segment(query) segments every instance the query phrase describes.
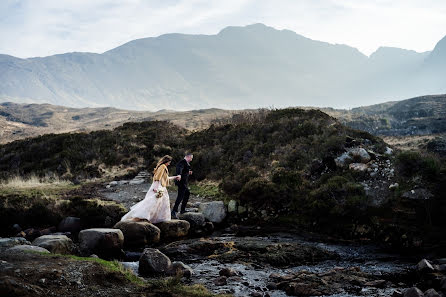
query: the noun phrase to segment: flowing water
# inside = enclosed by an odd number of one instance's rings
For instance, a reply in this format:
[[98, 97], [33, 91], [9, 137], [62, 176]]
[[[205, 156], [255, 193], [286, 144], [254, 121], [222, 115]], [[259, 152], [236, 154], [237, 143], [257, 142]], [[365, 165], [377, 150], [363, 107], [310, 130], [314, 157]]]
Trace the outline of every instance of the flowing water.
[[[310, 241], [306, 240], [299, 236], [287, 234], [278, 234], [270, 236], [256, 237], [265, 242], [276, 243], [296, 242], [336, 253], [340, 256], [338, 260], [330, 260], [317, 263], [314, 265], [305, 265], [286, 268], [278, 268], [260, 265], [256, 263], [221, 263], [215, 260], [210, 259], [198, 260], [191, 262], [183, 261], [194, 270], [194, 275], [186, 282], [192, 284], [202, 284], [215, 293], [230, 293], [236, 296], [248, 296], [253, 292], [266, 292], [271, 296], [277, 297], [287, 296], [284, 291], [276, 290], [270, 290], [266, 287], [270, 281], [269, 276], [273, 273], [283, 275], [305, 270], [311, 272], [322, 273], [330, 270], [336, 267], [360, 267], [361, 271], [378, 276], [385, 274], [395, 274], [404, 273], [412, 268], [413, 262], [409, 259], [402, 259], [400, 256], [383, 252], [378, 247], [371, 245], [331, 244]], [[370, 287], [364, 288], [355, 295], [348, 294], [348, 293], [329, 295], [333, 297], [343, 296], [390, 296], [395, 289], [402, 289], [397, 285], [394, 287], [382, 289]], [[232, 268], [236, 271], [240, 272], [240, 276], [227, 278], [227, 284], [218, 286], [214, 284], [214, 280], [219, 277], [219, 271], [224, 268]], [[220, 241], [232, 241], [235, 237], [230, 235], [220, 236], [210, 237]], [[138, 269], [138, 262], [123, 262], [124, 266], [128, 267], [136, 272]]]

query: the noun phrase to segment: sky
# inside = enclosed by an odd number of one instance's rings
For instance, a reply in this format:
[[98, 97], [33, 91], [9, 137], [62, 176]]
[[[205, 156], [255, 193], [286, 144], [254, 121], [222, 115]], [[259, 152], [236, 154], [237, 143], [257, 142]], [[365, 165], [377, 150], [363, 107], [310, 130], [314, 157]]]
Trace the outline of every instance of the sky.
[[257, 23], [261, 23], [279, 29], [288, 29], [312, 39], [341, 44], [346, 44], [357, 48], [366, 55], [371, 55], [379, 46], [388, 46], [414, 50], [420, 52], [432, 50], [437, 42], [446, 35], [446, 0], [198, 0], [9, 0], [0, 0], [0, 53], [23, 58], [49, 55], [77, 51], [101, 53], [134, 39], [159, 36], [166, 33], [215, 34], [227, 26], [241, 26]]

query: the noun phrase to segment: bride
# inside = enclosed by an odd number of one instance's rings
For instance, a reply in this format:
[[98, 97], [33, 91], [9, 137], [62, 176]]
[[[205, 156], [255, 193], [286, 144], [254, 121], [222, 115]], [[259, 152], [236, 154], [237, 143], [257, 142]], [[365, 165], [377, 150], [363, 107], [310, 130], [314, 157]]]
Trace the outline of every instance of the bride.
[[171, 220], [170, 203], [169, 196], [166, 187], [169, 185], [169, 181], [173, 179], [180, 180], [181, 176], [180, 175], [171, 177], [168, 176], [168, 171], [167, 167], [171, 164], [172, 156], [166, 155], [159, 160], [155, 169], [154, 172], [153, 182], [144, 199], [133, 206], [131, 208], [129, 212], [121, 218], [121, 221], [130, 220], [137, 221], [146, 220], [152, 223], [156, 223]]

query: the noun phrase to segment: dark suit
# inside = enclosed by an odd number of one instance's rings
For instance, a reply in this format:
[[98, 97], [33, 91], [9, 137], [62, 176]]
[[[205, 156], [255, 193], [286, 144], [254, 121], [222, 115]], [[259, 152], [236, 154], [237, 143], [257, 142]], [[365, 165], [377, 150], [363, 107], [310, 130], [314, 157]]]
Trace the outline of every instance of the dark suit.
[[181, 180], [179, 181], [175, 181], [175, 183], [178, 187], [178, 195], [173, 208], [173, 211], [178, 212], [178, 208], [180, 203], [182, 202], [181, 207], [181, 212], [184, 212], [190, 195], [190, 192], [188, 186], [188, 182], [189, 172], [191, 168], [190, 164], [184, 159], [183, 159], [176, 164], [176, 175], [181, 175]]

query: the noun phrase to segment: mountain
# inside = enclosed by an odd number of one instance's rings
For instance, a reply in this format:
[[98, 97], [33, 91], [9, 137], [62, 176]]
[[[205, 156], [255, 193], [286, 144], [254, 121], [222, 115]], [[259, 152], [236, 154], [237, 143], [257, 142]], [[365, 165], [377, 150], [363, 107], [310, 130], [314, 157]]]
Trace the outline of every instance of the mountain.
[[440, 42], [432, 53], [420, 53], [399, 49], [381, 48], [369, 58], [352, 47], [312, 40], [288, 30], [277, 30], [259, 23], [243, 27], [227, 27], [216, 35], [165, 34], [155, 38], [138, 39], [101, 54], [75, 52], [40, 58], [21, 59], [0, 54], [0, 101], [31, 103], [48, 103], [73, 107], [92, 107], [107, 106], [135, 110], [157, 110], [162, 108], [178, 110], [202, 109], [211, 107], [237, 109], [276, 106], [328, 106], [337, 107], [365, 105], [378, 102], [385, 98], [401, 99], [418, 95], [446, 92], [446, 85], [439, 80], [426, 79], [441, 75], [445, 70], [433, 67], [445, 59], [444, 42]]

